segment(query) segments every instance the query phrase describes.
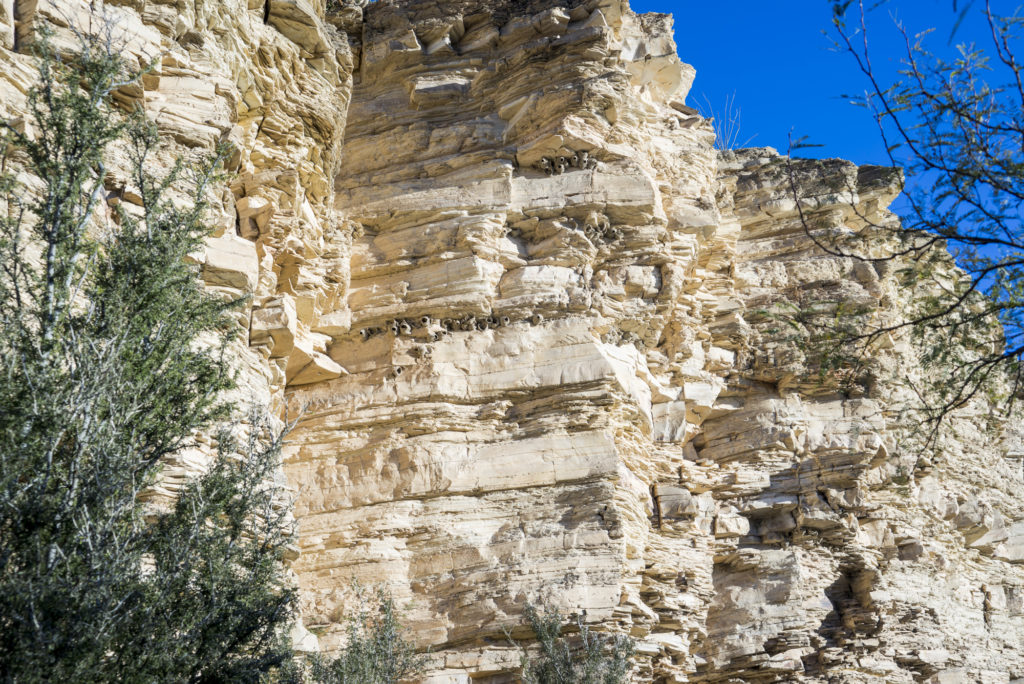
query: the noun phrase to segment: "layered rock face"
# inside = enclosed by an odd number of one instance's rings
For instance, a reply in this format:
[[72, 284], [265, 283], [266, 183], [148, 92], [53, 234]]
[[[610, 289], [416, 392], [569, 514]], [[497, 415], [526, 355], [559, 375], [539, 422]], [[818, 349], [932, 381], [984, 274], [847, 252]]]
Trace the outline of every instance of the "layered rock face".
[[[338, 647], [354, 580], [385, 584], [404, 605], [414, 641], [431, 652], [427, 682], [510, 681], [520, 658], [504, 631], [525, 639], [523, 605], [547, 601], [639, 641], [635, 681], [1008, 682], [1024, 678], [1024, 503], [1020, 446], [982, 430], [985, 406], [959, 418], [942, 454], [928, 458], [899, 444], [893, 377], [916, 365], [916, 351], [898, 339], [879, 353], [879, 375], [857, 392], [837, 390], [764, 311], [782, 304], [837, 298], [892, 312], [902, 303], [890, 269], [825, 254], [807, 235], [789, 184], [793, 176], [804, 217], [820, 231], [856, 231], [894, 219], [886, 209], [895, 191], [890, 174], [840, 161], [789, 163], [768, 148], [716, 154], [712, 126], [684, 103], [694, 70], [679, 61], [666, 15], [636, 15], [619, 0], [561, 4], [478, 0], [380, 0], [366, 7], [305, 0], [106, 3], [128, 28], [136, 57], [159, 56], [158, 67], [129, 98], [144, 103], [166, 133], [169, 154], [234, 141], [236, 178], [215, 207], [219, 231], [200, 260], [209, 286], [252, 296], [238, 353], [245, 393], [299, 420], [283, 463], [300, 528], [294, 571], [301, 589], [306, 647]], [[23, 44], [33, 23], [64, 24], [87, 3], [0, 2], [5, 117], [18, 115], [32, 71]]]

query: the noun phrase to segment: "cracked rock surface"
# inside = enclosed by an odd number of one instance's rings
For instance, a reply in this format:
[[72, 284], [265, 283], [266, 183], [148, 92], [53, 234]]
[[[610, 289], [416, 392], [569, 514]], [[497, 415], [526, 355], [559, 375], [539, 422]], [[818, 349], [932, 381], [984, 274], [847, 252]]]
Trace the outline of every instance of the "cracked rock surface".
[[[379, 0], [368, 5], [307, 0], [119, 0], [105, 5], [128, 30], [130, 59], [159, 61], [140, 87], [118, 97], [145, 105], [167, 140], [166, 159], [232, 141], [234, 180], [213, 200], [215, 233], [198, 259], [208, 285], [228, 295], [250, 294], [235, 355], [244, 381], [238, 395], [300, 418], [285, 454], [283, 476], [294, 491], [299, 550], [291, 565], [303, 597], [299, 647], [332, 650], [341, 643], [352, 581], [386, 584], [404, 606], [412, 638], [431, 652], [426, 682], [508, 682], [520, 659], [503, 632], [525, 638], [523, 603], [547, 600], [638, 641], [636, 682], [1010, 682], [1024, 679], [1024, 503], [1019, 425], [992, 435], [980, 404], [958, 417], [940, 457], [924, 459], [898, 442], [892, 369], [920, 369], [915, 349], [899, 342], [880, 352], [877, 378], [857, 392], [840, 391], [763, 311], [773, 305], [839, 298], [886, 313], [902, 302], [892, 271], [819, 251], [800, 223], [800, 208], [818, 230], [856, 231], [895, 220], [886, 208], [896, 193], [892, 173], [839, 160], [793, 160], [800, 207], [790, 191], [787, 160], [768, 148], [715, 152], [712, 126], [684, 102], [696, 72], [678, 58], [668, 15], [636, 15], [620, 0], [533, 2], [529, 0]], [[89, 4], [78, 0], [0, 1], [0, 116], [19, 118], [33, 73], [25, 42], [40, 22], [59, 27]], [[168, 492], [204, 459], [190, 452], [169, 465]], [[108, 183], [111, 201], [132, 201], [113, 162]]]

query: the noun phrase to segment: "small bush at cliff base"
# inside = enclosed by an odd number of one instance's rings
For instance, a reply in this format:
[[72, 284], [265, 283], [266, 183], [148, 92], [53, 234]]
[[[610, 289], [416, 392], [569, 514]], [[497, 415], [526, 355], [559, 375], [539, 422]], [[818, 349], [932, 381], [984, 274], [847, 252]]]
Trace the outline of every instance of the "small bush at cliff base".
[[311, 678], [317, 684], [393, 684], [421, 673], [426, 657], [416, 652], [414, 646], [405, 639], [392, 596], [384, 589], [378, 589], [373, 607], [367, 605], [362, 590], [357, 587], [360, 604], [358, 611], [347, 619], [346, 642], [340, 653], [332, 661], [318, 655], [311, 662]]
[[630, 638], [622, 636], [607, 636], [595, 633], [584, 623], [585, 614], [576, 616], [577, 637], [561, 636], [563, 617], [557, 609], [549, 605], [540, 612], [531, 604], [527, 604], [524, 611], [540, 647], [540, 653], [532, 657], [524, 652], [521, 662], [523, 682], [527, 684], [621, 684], [626, 682], [630, 669], [630, 659], [634, 651], [634, 644]]
[[[10, 682], [255, 682], [292, 657], [283, 631], [291, 620], [293, 597], [280, 563], [292, 526], [275, 488], [267, 486], [277, 466], [280, 431], [254, 421], [240, 440], [221, 429], [218, 452], [204, 475], [185, 480], [161, 479], [162, 465], [195, 444], [195, 435], [214, 431], [235, 409], [220, 398], [234, 383], [223, 354], [237, 327], [231, 312], [238, 304], [206, 293], [188, 256], [199, 251], [210, 230], [204, 220], [208, 187], [218, 180], [216, 155], [168, 164], [165, 174], [153, 176], [160, 143], [155, 127], [140, 114], [121, 114], [110, 105], [113, 92], [139, 78], [125, 69], [112, 26], [98, 18], [107, 35], [83, 35], [77, 56], [57, 55], [44, 38], [37, 42], [39, 83], [29, 92], [29, 126], [3, 122], [1, 145], [5, 174], [0, 184], [0, 680]], [[128, 154], [127, 183], [121, 203], [107, 203], [109, 153], [116, 145]]]

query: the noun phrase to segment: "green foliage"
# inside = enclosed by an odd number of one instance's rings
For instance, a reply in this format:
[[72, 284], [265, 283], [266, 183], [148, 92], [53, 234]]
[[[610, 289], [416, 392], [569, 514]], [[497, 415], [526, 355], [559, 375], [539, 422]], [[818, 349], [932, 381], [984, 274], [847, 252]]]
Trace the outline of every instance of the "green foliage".
[[313, 658], [311, 664], [311, 680], [317, 684], [394, 684], [419, 673], [425, 664], [425, 655], [416, 653], [413, 644], [406, 640], [393, 599], [385, 589], [378, 589], [373, 606], [368, 605], [362, 590], [357, 586], [360, 603], [358, 611], [347, 619], [346, 632], [347, 640], [340, 654], [334, 660], [328, 660], [318, 655]]
[[[124, 115], [111, 106], [111, 93], [139, 77], [127, 70], [113, 41], [83, 34], [79, 53], [69, 60], [57, 55], [44, 36], [36, 43], [40, 81], [29, 93], [30, 134], [4, 121], [4, 173], [0, 189], [0, 433], [0, 673], [10, 682], [70, 681], [254, 682], [292, 655], [281, 631], [291, 618], [293, 598], [279, 565], [292, 528], [270, 481], [278, 461], [280, 435], [256, 419], [240, 443], [222, 429], [218, 454], [206, 474], [187, 481], [175, 503], [162, 505], [152, 495], [166, 459], [195, 444], [195, 435], [223, 422], [233, 408], [219, 397], [234, 383], [223, 353], [237, 327], [230, 313], [238, 305], [206, 293], [186, 255], [198, 250], [210, 230], [204, 220], [207, 188], [218, 179], [219, 155], [174, 163], [164, 175], [153, 175], [159, 144], [156, 128], [139, 113]], [[105, 161], [115, 145], [128, 150], [134, 206], [121, 202], [108, 210]]]
[[[1015, 411], [1015, 402], [1024, 397], [1024, 153], [1024, 126], [1019, 109], [1024, 97], [1019, 59], [1024, 19], [1018, 15], [998, 16], [990, 3], [954, 3], [953, 39], [968, 13], [979, 12], [987, 26], [985, 45], [960, 43], [950, 59], [928, 49], [929, 31], [913, 34], [898, 22], [894, 28], [903, 36], [902, 68], [894, 80], [884, 79], [874, 67], [881, 55], [871, 53], [869, 35], [878, 28], [872, 16], [887, 3], [832, 2], [837, 49], [847, 53], [860, 69], [867, 83], [866, 95], [846, 97], [873, 115], [893, 165], [904, 174], [866, 166], [845, 190], [863, 195], [890, 186], [902, 191], [899, 222], [884, 220], [874, 223], [852, 206], [844, 223], [854, 229], [830, 233], [817, 227], [812, 197], [799, 198], [798, 208], [806, 233], [831, 256], [864, 262], [878, 271], [892, 297], [882, 303], [888, 312], [847, 311], [831, 320], [813, 313], [797, 321], [809, 351], [827, 372], [871, 363], [879, 349], [909, 342], [915, 361], [895, 369], [893, 381], [901, 387], [902, 406], [892, 406], [930, 447], [950, 416], [965, 409], [986, 414], [986, 406], [998, 407], [988, 414], [993, 429]], [[799, 163], [789, 163], [791, 189], [796, 196], [801, 185], [793, 174]], [[836, 301], [815, 303], [818, 309], [841, 305]]]
[[522, 679], [525, 684], [619, 684], [626, 682], [631, 667], [630, 660], [635, 646], [630, 638], [622, 636], [604, 636], [593, 632], [584, 622], [585, 615], [576, 616], [577, 635], [573, 637], [562, 636], [562, 627], [564, 620], [558, 609], [550, 605], [544, 606], [542, 613], [533, 604], [527, 604], [524, 611], [540, 647], [540, 653], [531, 659], [524, 651], [521, 659]]

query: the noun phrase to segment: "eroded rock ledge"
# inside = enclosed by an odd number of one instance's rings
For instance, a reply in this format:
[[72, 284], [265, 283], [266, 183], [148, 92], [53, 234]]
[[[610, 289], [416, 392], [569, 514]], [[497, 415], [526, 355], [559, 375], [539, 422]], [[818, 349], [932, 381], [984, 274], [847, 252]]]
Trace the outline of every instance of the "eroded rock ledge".
[[[304, 620], [326, 650], [337, 646], [351, 579], [386, 583], [410, 608], [406, 619], [418, 643], [432, 650], [429, 682], [507, 681], [518, 660], [502, 631], [521, 629], [524, 600], [550, 600], [640, 640], [638, 681], [1007, 682], [1024, 679], [1024, 512], [1019, 447], [981, 432], [981, 421], [962, 417], [942, 459], [925, 461], [895, 445], [885, 375], [855, 395], [830, 389], [762, 313], [769, 304], [835, 295], [890, 311], [902, 301], [889, 271], [816, 251], [799, 221], [782, 158], [767, 148], [715, 154], [712, 128], [684, 102], [695, 71], [678, 59], [667, 15], [635, 15], [620, 1], [553, 2], [382, 0], [366, 6], [309, 0], [123, 0], [105, 3], [127, 29], [134, 59], [158, 56], [159, 66], [127, 100], [143, 103], [162, 127], [170, 154], [234, 141], [236, 179], [216, 203], [218, 232], [200, 258], [210, 287], [253, 295], [237, 357], [246, 374], [242, 395], [303, 414], [284, 462], [301, 530], [294, 569], [302, 590]], [[832, 160], [794, 162], [804, 209], [822, 230], [861, 230], [864, 220], [886, 222], [895, 187], [878, 170]], [[32, 71], [24, 43], [39, 21], [60, 27], [89, 3], [0, 0], [0, 115], [20, 116]], [[897, 344], [880, 355], [881, 368], [916, 364], [914, 349]], [[199, 462], [186, 454], [171, 472], [182, 476]], [[124, 184], [113, 171], [107, 183], [114, 202]], [[315, 636], [298, 630], [303, 647], [317, 647]]]

